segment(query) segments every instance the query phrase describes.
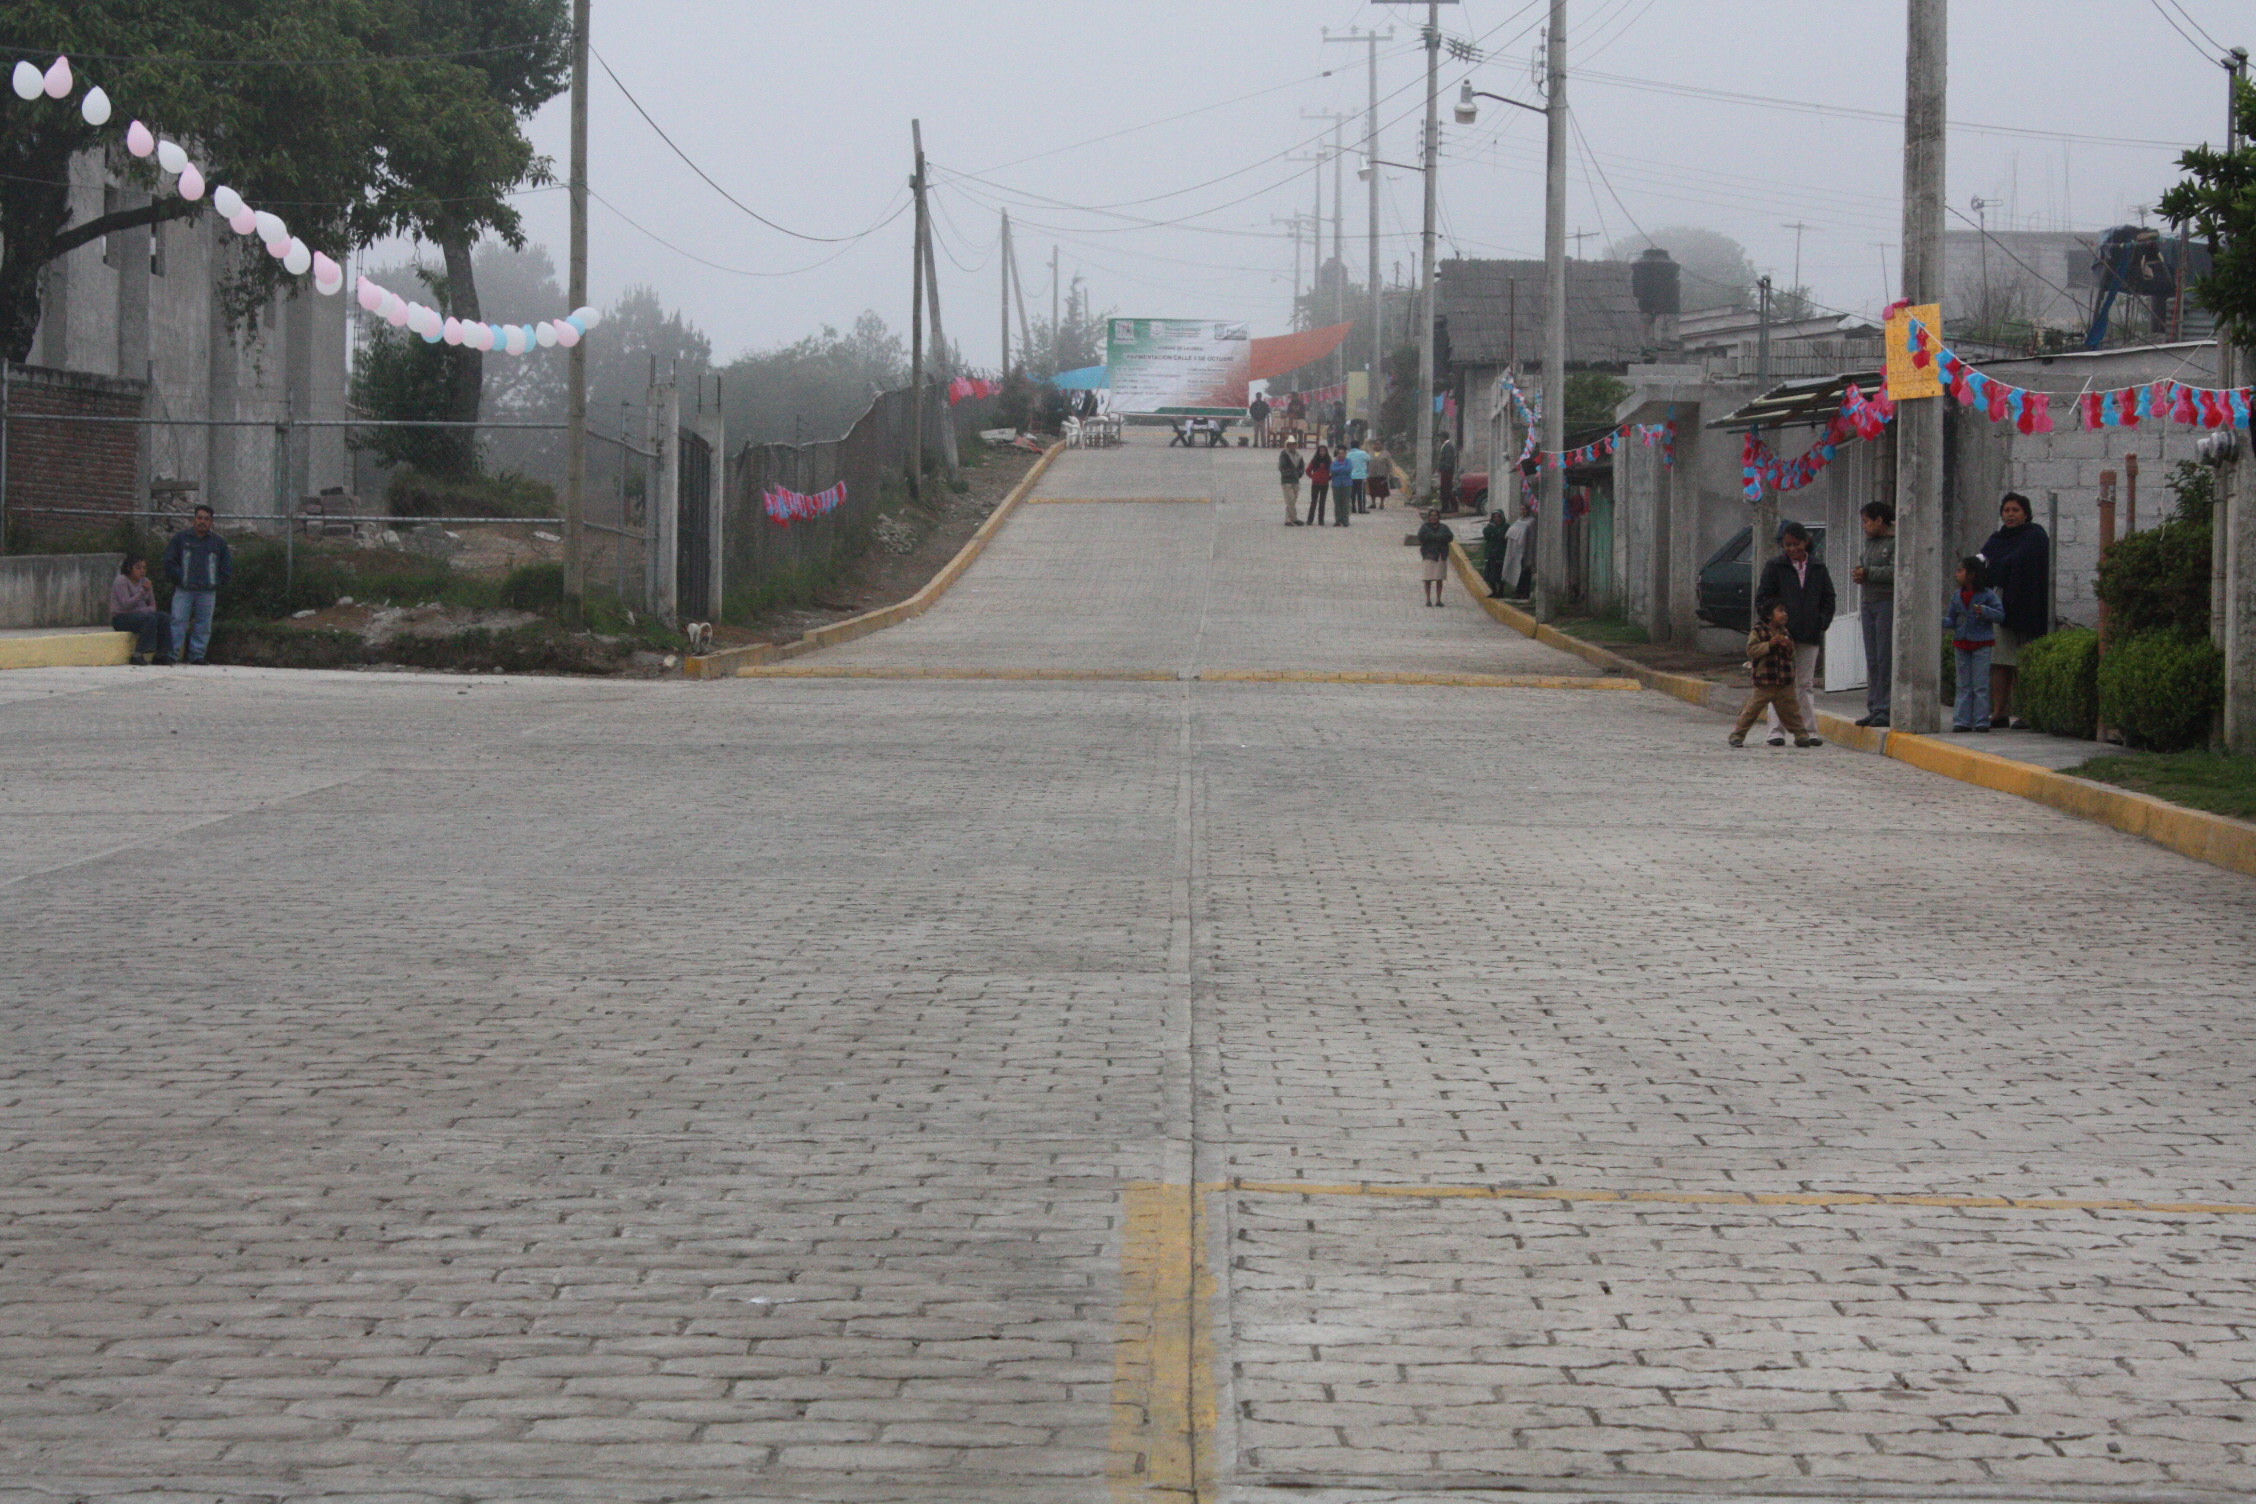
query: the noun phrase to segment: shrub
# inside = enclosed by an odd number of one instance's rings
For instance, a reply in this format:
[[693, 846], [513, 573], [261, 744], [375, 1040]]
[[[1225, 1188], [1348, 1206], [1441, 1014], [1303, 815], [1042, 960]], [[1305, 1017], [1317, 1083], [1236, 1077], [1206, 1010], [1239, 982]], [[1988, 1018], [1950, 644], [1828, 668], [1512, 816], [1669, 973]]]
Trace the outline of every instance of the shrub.
[[518, 610], [548, 613], [558, 610], [564, 601], [564, 570], [561, 562], [532, 562], [514, 569], [501, 583], [499, 597], [503, 605]]
[[2129, 747], [2156, 751], [2179, 751], [2203, 743], [2222, 695], [2222, 655], [2213, 644], [2168, 633], [2150, 633], [2110, 646], [2098, 665], [2099, 716], [2121, 732]]
[[[229, 619], [285, 617], [297, 609], [328, 607], [342, 594], [351, 593], [350, 576], [335, 562], [306, 548], [287, 552], [283, 542], [267, 537], [241, 536], [229, 538], [235, 566], [229, 586], [218, 594], [217, 615]], [[161, 573], [161, 553], [152, 571]]]
[[2118, 640], [2154, 633], [2172, 633], [2192, 640], [2209, 635], [2212, 528], [2207, 524], [2175, 518], [2159, 526], [2121, 538], [2109, 549], [2097, 576], [2096, 594], [2109, 608], [2110, 637]]
[[216, 624], [208, 652], [210, 662], [233, 665], [305, 669], [331, 669], [353, 666], [369, 661], [365, 641], [354, 633], [329, 630], [295, 628], [275, 623], [248, 621], [227, 621]]
[[553, 486], [518, 474], [444, 476], [410, 468], [394, 472], [386, 488], [387, 504], [392, 515], [403, 517], [553, 517], [558, 509]]
[[2098, 705], [2098, 636], [2088, 628], [2067, 628], [2041, 637], [2023, 648], [2013, 698], [2015, 710], [2038, 729], [2056, 735], [2088, 739], [2095, 734]]

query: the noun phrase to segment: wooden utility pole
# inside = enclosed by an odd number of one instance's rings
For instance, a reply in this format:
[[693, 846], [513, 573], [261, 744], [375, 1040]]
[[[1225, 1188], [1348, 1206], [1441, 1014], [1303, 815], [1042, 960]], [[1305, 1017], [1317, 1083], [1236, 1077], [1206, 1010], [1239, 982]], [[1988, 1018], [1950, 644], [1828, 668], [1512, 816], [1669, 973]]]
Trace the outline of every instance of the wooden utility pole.
[[925, 455], [924, 432], [925, 405], [924, 366], [924, 309], [925, 251], [928, 232], [925, 161], [921, 143], [921, 121], [912, 119], [914, 167], [911, 183], [914, 200], [912, 263], [912, 368], [911, 372], [912, 442], [908, 472], [911, 495], [921, 498]]
[[[1564, 453], [1566, 431], [1568, 338], [1566, 201], [1568, 116], [1565, 88], [1566, 0], [1551, 0], [1546, 55], [1546, 105], [1547, 146], [1545, 250], [1546, 288], [1543, 310], [1543, 448], [1555, 456]], [[1536, 533], [1535, 614], [1542, 620], [1556, 619], [1566, 607], [1569, 584], [1565, 543], [1565, 470], [1548, 464], [1540, 471], [1541, 501]]]
[[[1891, 726], [1918, 734], [1933, 734], [1941, 727], [1940, 681], [1941, 625], [1936, 603], [1943, 599], [1944, 398], [1898, 398], [1898, 507]], [[1947, 0], [1907, 0], [1907, 82], [1905, 120], [1902, 256], [1902, 296], [1913, 305], [1940, 304], [1944, 295], [1945, 114], [1947, 90]]]
[[[587, 304], [588, 101], [590, 0], [574, 0], [570, 119], [568, 301], [573, 312]], [[583, 617], [585, 592], [583, 530], [587, 461], [587, 350], [585, 338], [570, 348], [568, 362], [567, 459], [564, 530], [564, 594], [567, 615], [576, 621]]]
[[998, 380], [1005, 382], [1009, 379], [1011, 363], [1010, 344], [1010, 279], [1011, 273], [1009, 216], [1006, 209], [1001, 212], [1000, 253], [998, 257], [1000, 284], [998, 308], [1000, 325], [1000, 362]]
[[1009, 266], [1013, 297], [1018, 314], [1022, 363], [1031, 369], [1035, 356], [1024, 295], [1023, 276], [1015, 255], [1015, 242], [1006, 245], [1005, 252]]
[[1052, 277], [1052, 360], [1053, 374], [1062, 372], [1063, 348], [1060, 300], [1061, 248], [1053, 244], [1053, 253], [1051, 265]]
[[[937, 284], [935, 241], [927, 216], [923, 250], [925, 292], [930, 311], [934, 376], [942, 394], [941, 409], [944, 414], [950, 410], [944, 392], [950, 377], [950, 356], [942, 325], [940, 296]], [[943, 460], [949, 480], [953, 481], [957, 476], [956, 451], [952, 433], [943, 431], [941, 447]]]

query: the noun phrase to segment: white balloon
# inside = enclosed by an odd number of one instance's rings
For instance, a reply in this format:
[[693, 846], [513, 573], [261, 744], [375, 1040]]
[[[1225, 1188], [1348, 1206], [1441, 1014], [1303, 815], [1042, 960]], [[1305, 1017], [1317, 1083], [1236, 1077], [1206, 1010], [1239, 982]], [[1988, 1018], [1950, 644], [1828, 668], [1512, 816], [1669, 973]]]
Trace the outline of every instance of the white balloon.
[[265, 241], [265, 248], [270, 256], [278, 260], [285, 258], [289, 253], [292, 241], [285, 239]]
[[102, 87], [97, 86], [90, 89], [83, 98], [81, 108], [82, 118], [90, 125], [99, 126], [107, 123], [112, 116], [112, 102]]
[[285, 223], [277, 216], [267, 211], [254, 211], [257, 230], [262, 240], [270, 243], [280, 240], [286, 241], [289, 237]]
[[489, 324], [481, 323], [477, 325], [478, 347], [481, 351], [490, 352], [496, 347], [497, 342], [495, 328]]
[[428, 324], [421, 332], [421, 336], [426, 343], [438, 343], [443, 336], [440, 327], [435, 324]]
[[385, 320], [391, 327], [398, 328], [406, 327], [408, 320], [408, 312], [406, 304], [397, 298], [396, 293], [391, 298], [384, 314]]
[[221, 185], [213, 189], [211, 203], [222, 217], [231, 220], [246, 207], [239, 194], [229, 186]]
[[507, 331], [506, 352], [513, 355], [520, 355], [526, 352], [522, 328], [515, 326], [509, 326]]
[[28, 60], [20, 60], [15, 66], [12, 76], [12, 85], [19, 97], [27, 101], [38, 98], [44, 90], [44, 78], [40, 69]]
[[552, 325], [545, 321], [535, 329], [535, 337], [539, 345], [544, 348], [553, 347], [557, 341], [556, 331]]
[[442, 327], [442, 339], [450, 346], [462, 345], [464, 336], [463, 327], [458, 318], [449, 316]]
[[127, 145], [131, 154], [138, 158], [147, 158], [156, 148], [156, 139], [144, 124], [136, 119], [130, 123], [127, 133]]
[[160, 139], [156, 149], [157, 158], [160, 166], [165, 172], [177, 174], [189, 164], [184, 148], [170, 140]]
[[176, 186], [181, 197], [190, 201], [198, 199], [203, 195], [206, 185], [202, 174], [192, 162], [184, 165]]
[[43, 83], [44, 91], [50, 98], [61, 99], [69, 93], [73, 86], [73, 76], [67, 57], [58, 57], [44, 75]]
[[284, 269], [293, 276], [305, 274], [312, 266], [312, 252], [301, 240], [294, 238], [288, 244], [283, 260]]
[[600, 315], [592, 306], [584, 306], [573, 311], [570, 317], [577, 321], [583, 333], [600, 323]]

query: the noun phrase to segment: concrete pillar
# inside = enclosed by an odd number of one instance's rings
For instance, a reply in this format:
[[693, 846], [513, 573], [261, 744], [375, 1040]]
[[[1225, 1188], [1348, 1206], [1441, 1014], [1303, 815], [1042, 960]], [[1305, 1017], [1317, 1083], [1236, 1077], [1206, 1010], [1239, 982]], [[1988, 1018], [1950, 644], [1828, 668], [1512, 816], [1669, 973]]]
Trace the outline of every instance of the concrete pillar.
[[[220, 297], [215, 294], [205, 299], [208, 325], [208, 355], [206, 419], [224, 423], [237, 417], [239, 355], [236, 330], [231, 327]], [[207, 449], [201, 500], [220, 510], [262, 510], [238, 505], [238, 440], [242, 431], [231, 427], [211, 427], [203, 430]], [[216, 249], [211, 257], [211, 273], [215, 278], [224, 268], [226, 250], [219, 237], [233, 237], [223, 224], [215, 223], [207, 230]]]
[[648, 611], [670, 624], [678, 620], [680, 465], [679, 459], [680, 403], [678, 388], [669, 381], [651, 387], [647, 407], [651, 429], [650, 448], [656, 454], [645, 512]]
[[[2220, 473], [2222, 509], [2222, 537], [2226, 551], [2225, 613], [2212, 634], [2224, 651], [2226, 667], [2224, 726], [2226, 744], [2235, 754], [2256, 755], [2256, 460], [2244, 436], [2238, 460]], [[2249, 370], [2256, 352], [2242, 351], [2238, 369]]]
[[726, 495], [728, 463], [725, 420], [718, 405], [706, 406], [701, 404], [693, 421], [693, 429], [706, 444], [710, 455], [710, 470], [706, 500], [710, 566], [707, 572], [707, 598], [701, 602], [684, 603], [686, 608], [708, 622], [721, 619], [725, 590], [726, 558], [725, 543]]

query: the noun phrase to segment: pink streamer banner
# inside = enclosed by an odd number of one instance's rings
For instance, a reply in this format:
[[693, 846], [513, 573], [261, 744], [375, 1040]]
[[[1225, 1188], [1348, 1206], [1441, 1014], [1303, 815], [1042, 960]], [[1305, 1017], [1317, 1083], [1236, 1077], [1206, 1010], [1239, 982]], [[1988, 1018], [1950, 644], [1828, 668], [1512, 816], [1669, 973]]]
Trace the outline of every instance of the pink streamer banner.
[[767, 489], [763, 494], [765, 512], [769, 519], [785, 527], [795, 521], [811, 520], [828, 514], [844, 504], [847, 494], [846, 483], [840, 482], [818, 493], [806, 494], [779, 487]]

